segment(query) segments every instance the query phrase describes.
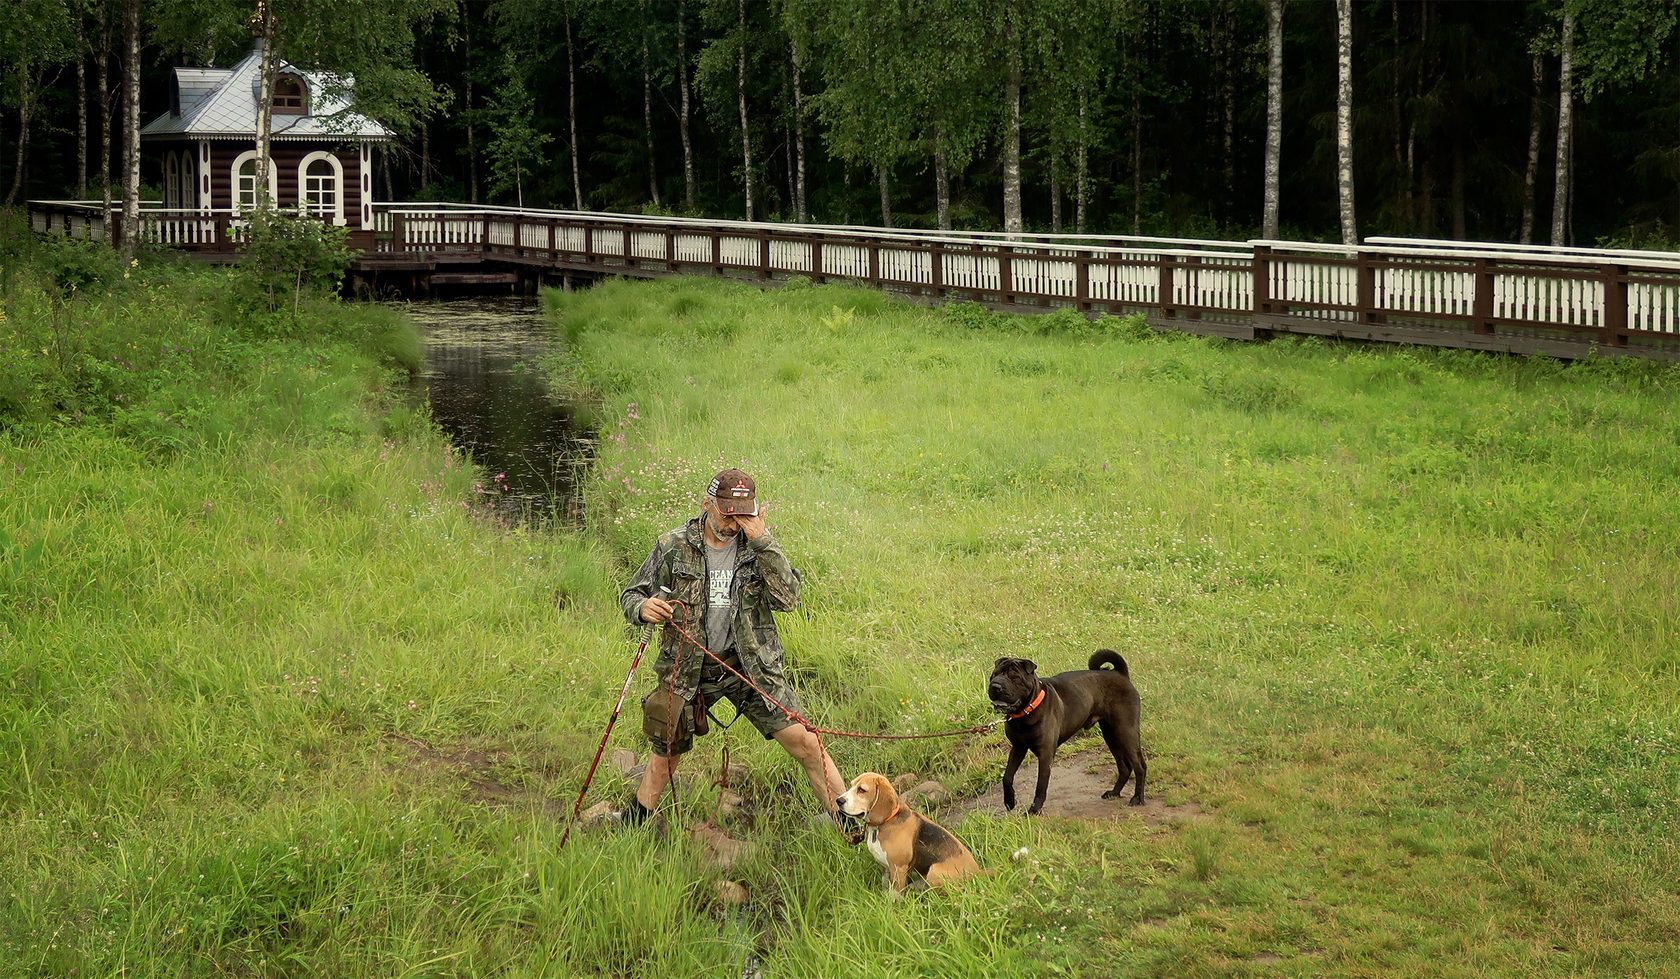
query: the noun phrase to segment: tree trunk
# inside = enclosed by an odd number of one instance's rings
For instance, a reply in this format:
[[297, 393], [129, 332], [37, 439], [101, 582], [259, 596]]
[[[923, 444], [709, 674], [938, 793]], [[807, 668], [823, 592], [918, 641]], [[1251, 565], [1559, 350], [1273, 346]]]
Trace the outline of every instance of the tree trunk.
[[891, 206], [889, 177], [885, 166], [877, 166], [877, 171], [882, 221], [882, 228], [894, 228]]
[[1352, 116], [1353, 92], [1352, 61], [1353, 46], [1352, 31], [1352, 0], [1337, 0], [1337, 135], [1338, 185], [1342, 238], [1344, 244], [1353, 245], [1358, 243], [1354, 189], [1353, 123]]
[[936, 205], [938, 226], [940, 230], [947, 231], [951, 230], [949, 171], [943, 126], [936, 126], [934, 148], [934, 155], [936, 190]]
[[[271, 14], [266, 14], [262, 24], [257, 126], [257, 157], [255, 163], [255, 200], [258, 206], [276, 206], [278, 202], [270, 199], [268, 192], [268, 176], [272, 165], [271, 152], [273, 92], [277, 73], [277, 56], [273, 41], [274, 20]], [[237, 185], [234, 192], [237, 198]]]
[[112, 148], [112, 95], [109, 82], [109, 67], [113, 37], [110, 9], [106, 6], [101, 8], [100, 52], [96, 73], [100, 110], [101, 150], [99, 165], [103, 208], [102, 213], [106, 222], [107, 241], [109, 241], [112, 200], [111, 164]]
[[[124, 260], [132, 259], [138, 242], [139, 230], [140, 154], [140, 96], [139, 92], [141, 35], [140, 0], [124, 0], [125, 41], [123, 63], [124, 86], [123, 101], [124, 129], [123, 231], [121, 249]], [[266, 145], [266, 131], [263, 136]]]
[[1082, 91], [1080, 95], [1078, 114], [1078, 143], [1076, 157], [1075, 196], [1075, 216], [1076, 232], [1083, 235], [1087, 230], [1087, 211], [1089, 199], [1089, 167], [1088, 154], [1090, 141], [1088, 127], [1088, 99], [1086, 93]]
[[683, 148], [685, 187], [685, 211], [693, 212], [695, 205], [695, 178], [690, 127], [690, 86], [686, 47], [686, 19], [685, 14], [686, 0], [679, 0], [677, 21], [678, 57], [676, 66], [680, 93], [680, 135]]
[[1264, 199], [1261, 237], [1273, 241], [1279, 237], [1280, 205], [1280, 173], [1282, 126], [1283, 22], [1284, 0], [1268, 0], [1268, 42], [1267, 125], [1264, 166]]
[[806, 191], [806, 168], [802, 82], [802, 58], [799, 46], [796, 40], [792, 47], [794, 114], [794, 152], [796, 163], [796, 173], [794, 199], [796, 219], [799, 223], [807, 223], [809, 219]]
[[572, 180], [574, 192], [574, 206], [577, 211], [585, 210], [581, 190], [579, 147], [577, 128], [575, 64], [570, 5], [568, 4], [565, 16], [565, 27], [568, 89], [568, 114]]
[[1233, 63], [1235, 13], [1230, 0], [1225, 0], [1219, 10], [1220, 36], [1221, 130], [1223, 191], [1221, 221], [1227, 223], [1233, 220], [1235, 213], [1234, 126], [1236, 103], [1235, 67]]
[[1062, 210], [1060, 172], [1060, 167], [1053, 157], [1050, 163], [1049, 186], [1051, 210], [1051, 225], [1052, 233], [1060, 234], [1062, 230]]
[[1573, 51], [1575, 22], [1573, 11], [1565, 5], [1561, 42], [1558, 121], [1557, 125], [1555, 185], [1551, 234], [1551, 244], [1556, 247], [1565, 244], [1566, 228], [1572, 177], [1570, 164], [1572, 155]]
[[29, 127], [32, 114], [30, 89], [31, 83], [27, 65], [17, 65], [15, 69], [17, 80], [18, 109], [19, 129], [16, 141], [16, 156], [13, 180], [4, 201], [4, 208], [11, 208], [22, 188], [25, 170]]
[[1532, 58], [1531, 81], [1531, 107], [1527, 162], [1525, 173], [1522, 220], [1519, 236], [1520, 243], [1529, 245], [1532, 241], [1536, 208], [1535, 200], [1544, 114], [1543, 107], [1544, 59], [1542, 55], [1536, 53]]
[[745, 22], [745, 0], [738, 0], [737, 78], [738, 84], [738, 107], [742, 146], [745, 201], [745, 219], [750, 222], [754, 220], [754, 186], [749, 123], [746, 99], [746, 86], [745, 55], [748, 38]]
[[1023, 232], [1021, 189], [1021, 110], [1020, 101], [1022, 70], [1018, 15], [1012, 12], [1005, 15], [1008, 21], [1007, 34], [1007, 52], [1008, 64], [1005, 95], [1007, 122], [1003, 150], [1003, 219], [1005, 232], [1015, 234]]
[[476, 117], [474, 109], [474, 94], [472, 20], [470, 11], [465, 11], [463, 17], [464, 45], [464, 109], [463, 114], [466, 132], [469, 175], [469, 202], [475, 204], [480, 203], [480, 192], [478, 162], [479, 155], [476, 140]]
[[647, 14], [647, 0], [642, 0], [642, 30], [641, 34], [644, 107], [644, 127], [650, 195], [651, 202], [657, 208], [661, 206], [656, 166], [652, 112], [651, 60], [648, 39]]
[[75, 190], [73, 196], [80, 200], [86, 196], [88, 168], [88, 93], [86, 65], [86, 45], [84, 17], [82, 11], [73, 9], [72, 14], [74, 19], [77, 93], [77, 129]]
[[1395, 173], [1395, 197], [1394, 210], [1402, 231], [1409, 230], [1403, 219], [1407, 206], [1411, 176], [1405, 167], [1405, 135], [1400, 87], [1401, 72], [1398, 67], [1404, 63], [1402, 56], [1402, 25], [1400, 11], [1400, 0], [1391, 0], [1391, 13], [1394, 49], [1393, 54], [1395, 70], [1390, 73], [1390, 120], [1393, 140], [1392, 145], [1393, 168]]
[[1142, 160], [1141, 97], [1139, 88], [1141, 84], [1140, 73], [1134, 60], [1131, 113], [1132, 129], [1132, 211], [1131, 234], [1136, 235], [1141, 234]]
[[419, 183], [422, 193], [429, 189], [430, 183], [430, 124], [428, 120], [422, 122], [420, 134], [421, 140], [420, 167]]

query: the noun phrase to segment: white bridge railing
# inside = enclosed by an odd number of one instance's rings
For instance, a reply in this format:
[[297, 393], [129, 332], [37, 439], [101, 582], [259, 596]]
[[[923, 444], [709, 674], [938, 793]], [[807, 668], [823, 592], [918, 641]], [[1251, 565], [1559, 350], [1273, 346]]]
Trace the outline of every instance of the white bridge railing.
[[[1147, 237], [933, 232], [830, 225], [797, 225], [556, 210], [480, 207], [441, 203], [375, 205], [373, 231], [363, 243], [369, 264], [430, 256], [646, 276], [676, 273], [855, 281], [924, 296], [974, 300], [1002, 307], [1064, 307], [1086, 312], [1140, 312], [1193, 329], [1262, 328], [1430, 342], [1418, 330], [1453, 331], [1475, 337], [1516, 336], [1595, 342], [1603, 346], [1680, 348], [1680, 254], [1374, 237], [1357, 246], [1262, 240], [1239, 242]], [[192, 250], [231, 250], [239, 244], [241, 217], [231, 212], [173, 211], [147, 206], [141, 210], [145, 240]], [[103, 208], [81, 202], [30, 202], [36, 230], [103, 238]]]

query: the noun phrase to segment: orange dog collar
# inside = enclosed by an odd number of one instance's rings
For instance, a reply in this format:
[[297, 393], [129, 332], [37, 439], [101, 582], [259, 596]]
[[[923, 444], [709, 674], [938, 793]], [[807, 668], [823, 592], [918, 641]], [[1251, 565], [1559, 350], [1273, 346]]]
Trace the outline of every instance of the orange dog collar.
[[1046, 688], [1041, 686], [1034, 697], [1028, 705], [1019, 712], [1007, 715], [1009, 719], [1019, 719], [1028, 715], [1041, 705], [1045, 697]]

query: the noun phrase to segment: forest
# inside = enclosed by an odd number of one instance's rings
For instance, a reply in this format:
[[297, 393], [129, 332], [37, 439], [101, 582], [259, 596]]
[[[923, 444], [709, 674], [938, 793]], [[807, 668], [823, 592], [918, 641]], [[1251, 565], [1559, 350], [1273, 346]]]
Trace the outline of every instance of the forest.
[[263, 33], [287, 63], [354, 81], [358, 107], [397, 132], [379, 159], [382, 198], [922, 228], [1353, 241], [1375, 235], [1666, 248], [1680, 240], [1680, 80], [1676, 0], [1535, 0], [1526, 3], [1419, 0], [1015, 0], [8, 0], [0, 26], [0, 183], [7, 207], [28, 199], [97, 199], [132, 182], [143, 201], [162, 179], [125, 151], [129, 131], [166, 110], [170, 68], [229, 66]]

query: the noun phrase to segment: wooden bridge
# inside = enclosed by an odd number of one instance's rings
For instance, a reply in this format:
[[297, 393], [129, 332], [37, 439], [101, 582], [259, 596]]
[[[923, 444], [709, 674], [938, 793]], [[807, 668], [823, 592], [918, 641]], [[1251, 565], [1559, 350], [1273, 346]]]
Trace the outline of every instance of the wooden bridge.
[[[656, 277], [675, 275], [729, 276], [770, 284], [801, 275], [815, 282], [850, 281], [933, 302], [974, 301], [996, 309], [1027, 312], [1066, 308], [1088, 315], [1140, 313], [1156, 328], [1249, 339], [1292, 333], [1564, 357], [1637, 356], [1680, 360], [1680, 254], [1374, 237], [1357, 246], [1262, 240], [1239, 242], [1162, 238], [902, 231], [858, 226], [798, 225], [426, 203], [378, 205], [373, 231], [351, 231], [355, 273], [368, 278], [406, 276], [414, 283], [539, 279], [562, 275]], [[217, 260], [236, 260], [245, 223], [239, 214], [147, 208], [141, 209], [141, 238]], [[117, 226], [95, 202], [30, 202], [34, 230], [100, 239]]]

